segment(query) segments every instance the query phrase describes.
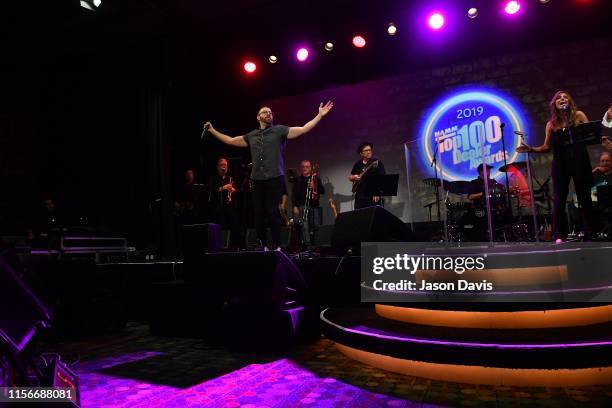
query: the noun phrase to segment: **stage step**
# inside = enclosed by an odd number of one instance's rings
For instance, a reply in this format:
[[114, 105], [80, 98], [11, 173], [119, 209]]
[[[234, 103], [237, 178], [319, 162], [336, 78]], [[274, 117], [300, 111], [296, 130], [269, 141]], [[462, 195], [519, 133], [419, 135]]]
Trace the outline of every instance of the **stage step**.
[[[353, 358], [388, 370], [448, 381], [519, 385], [528, 377], [532, 385], [561, 386], [560, 380], [574, 385], [612, 382], [612, 322], [578, 328], [568, 328], [516, 330], [464, 329], [418, 325], [389, 320], [377, 315], [373, 308], [329, 308], [321, 313], [322, 331], [329, 338], [337, 343], [341, 351]], [[474, 374], [480, 370], [491, 376]], [[523, 377], [516, 377], [517, 373], [522, 373]], [[511, 380], [514, 375], [518, 380]]]

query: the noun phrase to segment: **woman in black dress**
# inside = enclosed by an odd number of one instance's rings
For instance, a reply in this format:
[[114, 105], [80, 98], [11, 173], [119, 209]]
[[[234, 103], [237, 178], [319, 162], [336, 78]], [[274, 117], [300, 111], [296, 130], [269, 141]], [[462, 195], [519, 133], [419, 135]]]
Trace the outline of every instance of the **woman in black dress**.
[[517, 152], [523, 153], [525, 152], [544, 153], [551, 151], [553, 155], [552, 168], [553, 194], [553, 239], [557, 240], [566, 238], [568, 231], [567, 219], [565, 213], [565, 209], [570, 180], [573, 179], [580, 210], [582, 222], [582, 228], [586, 240], [590, 239], [591, 233], [591, 224], [589, 220], [592, 214], [592, 204], [590, 192], [592, 181], [592, 173], [589, 155], [585, 144], [574, 142], [572, 133], [576, 126], [589, 121], [582, 111], [578, 110], [574, 101], [567, 91], [557, 91], [549, 103], [551, 116], [546, 125], [544, 142], [541, 146], [531, 147], [523, 144], [517, 148]]

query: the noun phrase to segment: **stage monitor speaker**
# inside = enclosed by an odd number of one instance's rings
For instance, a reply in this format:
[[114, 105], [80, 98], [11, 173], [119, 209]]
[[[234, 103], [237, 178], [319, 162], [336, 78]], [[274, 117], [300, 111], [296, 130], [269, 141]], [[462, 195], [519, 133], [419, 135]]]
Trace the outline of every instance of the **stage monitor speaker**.
[[291, 260], [283, 253], [279, 251], [270, 251], [266, 252], [250, 252], [209, 254], [201, 255], [198, 270], [185, 276], [185, 281], [197, 283], [203, 288], [211, 290], [215, 293], [222, 293], [226, 302], [241, 306], [270, 306], [280, 310], [284, 309], [290, 305], [290, 301], [301, 298], [306, 288], [306, 284], [300, 271]]
[[18, 275], [4, 259], [0, 256], [0, 341], [4, 341], [11, 348], [13, 352], [21, 352], [25, 347], [38, 328], [47, 326], [51, 318], [50, 313], [42, 303], [26, 285]]
[[398, 218], [380, 206], [372, 206], [338, 214], [335, 224], [332, 236], [332, 246], [341, 253], [349, 249], [356, 253], [360, 253], [361, 242], [400, 242], [411, 241], [411, 234], [407, 226]]
[[[260, 243], [255, 228], [248, 228], [246, 231], [246, 245], [248, 249], [254, 249], [260, 247]], [[280, 232], [280, 241], [281, 239], [280, 246], [283, 248], [287, 248], [290, 244], [292, 239], [293, 229], [290, 227], [282, 226]], [[268, 243], [272, 242], [271, 241], [271, 232], [269, 228], [266, 228], [266, 233]]]

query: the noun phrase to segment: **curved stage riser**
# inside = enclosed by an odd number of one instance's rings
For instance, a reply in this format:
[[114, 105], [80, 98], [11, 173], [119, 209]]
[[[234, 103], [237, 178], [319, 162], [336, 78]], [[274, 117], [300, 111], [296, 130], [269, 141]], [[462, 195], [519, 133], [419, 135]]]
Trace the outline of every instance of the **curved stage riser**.
[[348, 357], [366, 364], [389, 371], [417, 377], [428, 378], [434, 380], [473, 384], [498, 386], [547, 387], [586, 386], [600, 384], [612, 384], [612, 367], [607, 367], [583, 369], [559, 369], [555, 370], [537, 369], [513, 369], [489, 367], [442, 364], [437, 364], [396, 358], [380, 354], [373, 353], [346, 346], [338, 343], [337, 348]]
[[577, 386], [601, 384], [612, 384], [612, 326], [610, 322], [583, 326], [578, 331], [574, 328], [494, 329], [440, 327], [394, 321], [380, 316], [372, 309], [356, 308], [328, 309], [321, 313], [324, 334], [335, 342], [344, 354], [359, 361], [390, 371], [438, 380], [492, 385], [539, 386]]

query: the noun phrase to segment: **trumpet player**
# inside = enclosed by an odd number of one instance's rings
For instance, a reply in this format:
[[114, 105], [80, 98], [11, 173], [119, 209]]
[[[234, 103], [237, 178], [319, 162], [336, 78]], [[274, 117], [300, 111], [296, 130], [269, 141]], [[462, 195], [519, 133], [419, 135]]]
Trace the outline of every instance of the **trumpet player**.
[[302, 231], [302, 243], [306, 247], [315, 245], [314, 238], [315, 231], [322, 223], [322, 210], [319, 205], [320, 196], [325, 194], [325, 190], [318, 173], [318, 169], [314, 168], [309, 160], [301, 160], [299, 168], [300, 174], [293, 187], [292, 195], [293, 199], [293, 212], [294, 222], [297, 221], [301, 223]]
[[224, 156], [217, 159], [216, 168], [216, 175], [211, 177], [208, 185], [209, 191], [209, 207], [210, 221], [221, 225], [223, 229], [228, 229], [230, 232], [230, 248], [235, 249], [240, 248], [241, 237], [237, 215], [234, 204], [236, 189], [234, 184], [235, 180], [228, 173], [228, 160]]

